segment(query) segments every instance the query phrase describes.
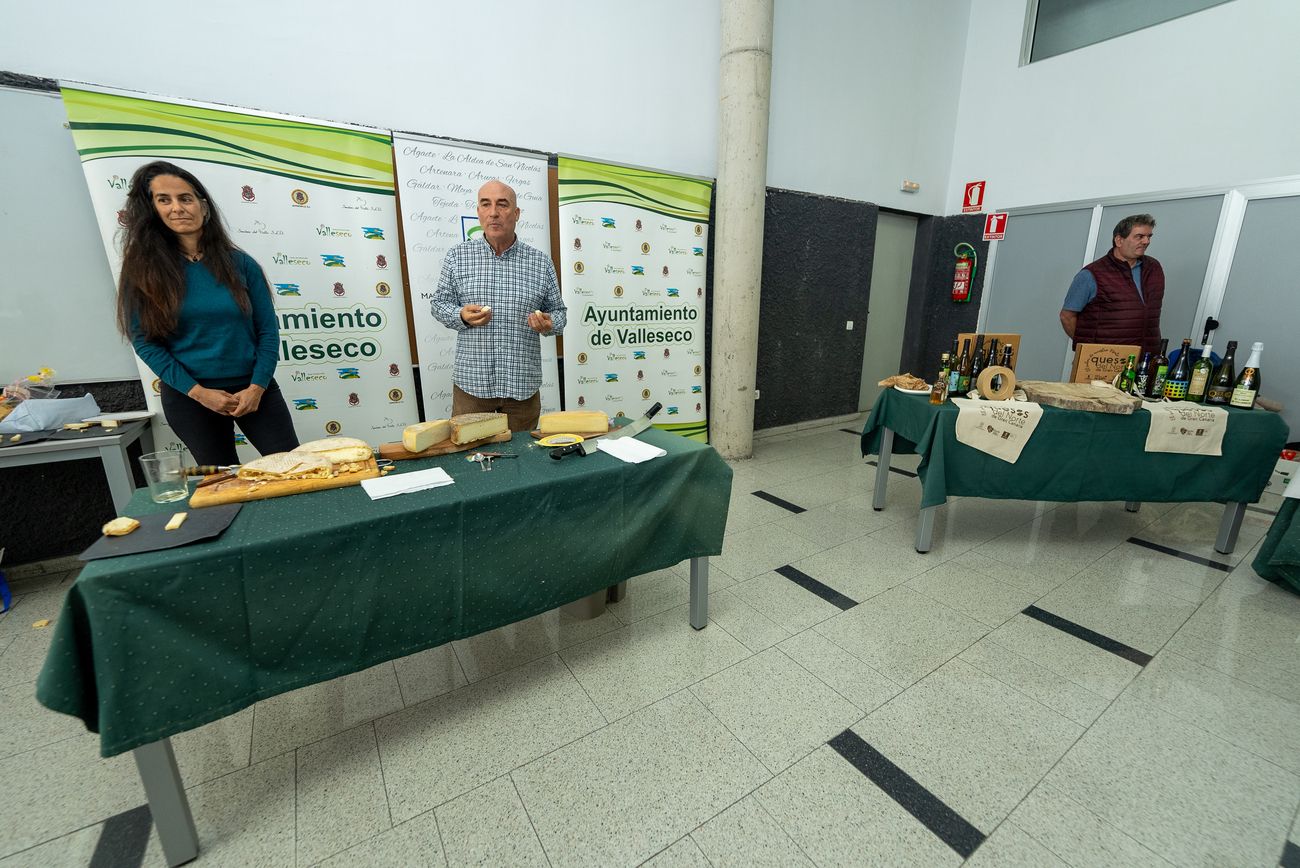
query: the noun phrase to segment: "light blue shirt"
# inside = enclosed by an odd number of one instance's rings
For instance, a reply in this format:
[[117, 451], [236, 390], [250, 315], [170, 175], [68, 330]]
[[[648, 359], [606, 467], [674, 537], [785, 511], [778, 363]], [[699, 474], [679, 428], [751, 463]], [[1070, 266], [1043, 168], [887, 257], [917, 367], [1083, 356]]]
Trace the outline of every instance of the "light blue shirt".
[[[1062, 309], [1068, 311], [1079, 312], [1097, 296], [1097, 286], [1095, 278], [1089, 270], [1085, 268], [1079, 271], [1074, 278], [1068, 290]], [[1132, 275], [1140, 299], [1144, 301], [1141, 286], [1141, 261], [1132, 265]]]

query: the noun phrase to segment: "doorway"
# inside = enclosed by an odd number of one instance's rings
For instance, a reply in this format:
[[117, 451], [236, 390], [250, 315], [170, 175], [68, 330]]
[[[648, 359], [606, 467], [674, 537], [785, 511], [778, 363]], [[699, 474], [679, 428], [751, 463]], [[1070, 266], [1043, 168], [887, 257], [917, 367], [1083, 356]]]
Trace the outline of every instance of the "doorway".
[[[877, 384], [881, 379], [899, 373], [917, 225], [917, 217], [881, 211], [878, 216], [870, 289], [869, 308], [864, 337], [865, 345], [858, 406], [860, 411], [870, 409], [881, 390]], [[924, 378], [934, 372], [911, 372]]]

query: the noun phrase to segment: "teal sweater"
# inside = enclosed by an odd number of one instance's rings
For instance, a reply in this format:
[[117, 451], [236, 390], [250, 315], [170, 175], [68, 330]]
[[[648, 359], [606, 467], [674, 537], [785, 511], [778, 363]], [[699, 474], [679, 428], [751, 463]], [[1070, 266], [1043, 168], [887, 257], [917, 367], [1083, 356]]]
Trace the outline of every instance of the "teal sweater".
[[252, 316], [245, 315], [239, 308], [228, 287], [218, 281], [203, 262], [187, 262], [185, 266], [185, 289], [174, 334], [162, 339], [151, 341], [134, 328], [132, 345], [136, 353], [161, 380], [184, 395], [197, 383], [209, 388], [230, 388], [256, 384], [266, 388], [276, 368], [279, 350], [278, 326], [268, 286], [260, 266], [246, 252], [235, 250], [234, 263], [249, 289]]

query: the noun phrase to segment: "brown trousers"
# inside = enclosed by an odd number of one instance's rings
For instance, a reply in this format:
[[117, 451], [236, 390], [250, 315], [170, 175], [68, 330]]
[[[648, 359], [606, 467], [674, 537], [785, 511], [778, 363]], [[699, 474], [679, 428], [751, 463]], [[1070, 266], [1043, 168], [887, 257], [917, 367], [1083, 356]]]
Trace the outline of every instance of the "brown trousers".
[[470, 394], [453, 384], [453, 394], [452, 411], [453, 415], [483, 412], [499, 412], [507, 415], [509, 428], [512, 432], [533, 430], [537, 427], [540, 413], [540, 390], [527, 399], [521, 400], [506, 398], [481, 398]]

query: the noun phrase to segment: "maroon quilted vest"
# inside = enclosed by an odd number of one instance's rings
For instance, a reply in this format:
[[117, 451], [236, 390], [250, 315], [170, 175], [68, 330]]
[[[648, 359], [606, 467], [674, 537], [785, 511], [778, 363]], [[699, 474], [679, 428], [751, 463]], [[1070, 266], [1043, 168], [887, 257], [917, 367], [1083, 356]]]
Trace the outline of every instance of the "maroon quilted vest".
[[1084, 343], [1123, 344], [1140, 345], [1144, 351], [1157, 352], [1161, 338], [1160, 315], [1164, 291], [1164, 274], [1160, 263], [1149, 255], [1141, 258], [1142, 297], [1138, 294], [1129, 265], [1113, 256], [1113, 251], [1085, 266], [1097, 282], [1097, 296], [1078, 313], [1074, 336], [1075, 345]]

